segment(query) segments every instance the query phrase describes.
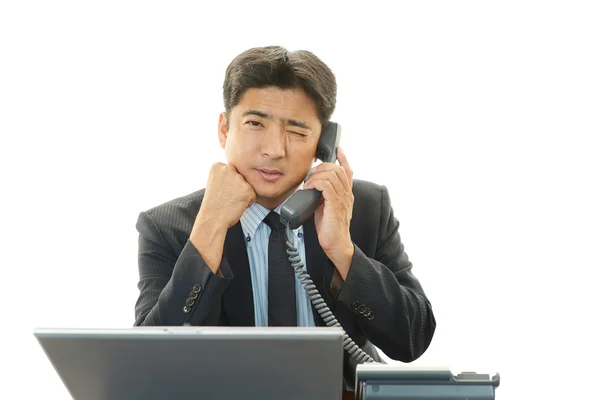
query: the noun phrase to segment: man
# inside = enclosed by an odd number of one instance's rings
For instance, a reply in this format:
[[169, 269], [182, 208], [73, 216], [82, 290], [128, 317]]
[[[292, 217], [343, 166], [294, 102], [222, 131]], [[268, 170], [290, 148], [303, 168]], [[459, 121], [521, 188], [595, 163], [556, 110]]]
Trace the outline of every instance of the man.
[[[278, 216], [282, 205], [298, 188], [322, 191], [322, 202], [312, 217], [293, 234], [293, 239], [316, 287], [344, 329], [359, 346], [377, 361], [381, 361], [374, 346], [393, 359], [410, 362], [421, 356], [431, 343], [436, 324], [431, 306], [419, 282], [412, 273], [412, 266], [401, 242], [387, 189], [370, 182], [354, 180], [349, 161], [342, 149], [338, 151], [338, 163], [323, 163], [312, 169], [321, 132], [334, 111], [336, 99], [336, 82], [333, 72], [318, 58], [309, 51], [290, 52], [278, 46], [250, 49], [237, 56], [227, 68], [223, 90], [225, 110], [219, 117], [218, 138], [226, 156], [227, 164], [217, 163], [212, 166], [206, 188], [140, 213], [136, 227], [139, 232], [139, 295], [135, 310], [136, 326], [171, 325], [275, 326], [280, 325], [319, 326], [324, 324], [282, 254]], [[345, 354], [344, 375], [347, 387], [353, 388], [356, 361]]]

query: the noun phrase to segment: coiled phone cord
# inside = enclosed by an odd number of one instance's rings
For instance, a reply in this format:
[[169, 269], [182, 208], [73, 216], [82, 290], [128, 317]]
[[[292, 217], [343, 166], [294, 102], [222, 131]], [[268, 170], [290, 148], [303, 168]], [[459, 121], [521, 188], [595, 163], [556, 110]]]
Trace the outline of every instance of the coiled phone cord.
[[349, 354], [357, 359], [359, 363], [363, 363], [367, 362], [371, 363], [375, 362], [372, 357], [363, 351], [349, 336], [343, 329], [323, 299], [318, 291], [300, 258], [298, 249], [290, 242], [291, 232], [288, 226], [286, 229], [287, 237], [286, 243], [288, 256], [291, 263], [294, 268], [297, 275], [308, 294], [310, 300], [321, 317], [327, 326], [332, 327], [338, 327], [342, 329], [343, 333], [343, 347]]

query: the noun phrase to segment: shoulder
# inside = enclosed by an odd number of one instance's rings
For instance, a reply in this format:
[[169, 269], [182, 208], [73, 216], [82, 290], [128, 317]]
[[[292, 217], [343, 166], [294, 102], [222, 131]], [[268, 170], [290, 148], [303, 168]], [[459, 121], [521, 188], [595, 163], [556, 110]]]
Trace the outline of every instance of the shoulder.
[[381, 213], [391, 206], [388, 190], [385, 185], [380, 184], [370, 181], [355, 179], [353, 179], [354, 211], [354, 217], [356, 217], [360, 220], [379, 220]]
[[151, 214], [161, 213], [166, 210], [192, 207], [197, 204], [199, 206], [201, 202], [204, 195], [205, 189], [201, 189], [196, 191], [173, 199], [154, 206], [144, 212]]
[[352, 218], [350, 224], [350, 230], [352, 239], [361, 249], [366, 254], [373, 257], [380, 242], [384, 240], [381, 236], [387, 231], [390, 217], [393, 213], [389, 194], [387, 186], [370, 181], [353, 179], [353, 187], [354, 201]]
[[152, 207], [140, 213], [141, 217], [149, 218], [154, 221], [157, 225], [162, 226], [174, 224], [177, 225], [189, 225], [190, 222], [193, 222], [200, 207], [204, 195], [205, 189], [203, 189], [181, 196], [180, 196]]
[[357, 179], [353, 179], [353, 190], [355, 206], [363, 207], [368, 206], [372, 207], [374, 206], [380, 209], [382, 206], [387, 206], [390, 202], [388, 188], [384, 185], [370, 181]]

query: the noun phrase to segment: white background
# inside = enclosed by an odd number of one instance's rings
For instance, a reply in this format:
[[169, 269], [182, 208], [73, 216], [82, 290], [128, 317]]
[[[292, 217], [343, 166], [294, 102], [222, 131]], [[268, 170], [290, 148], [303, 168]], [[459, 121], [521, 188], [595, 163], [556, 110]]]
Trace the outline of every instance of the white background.
[[597, 396], [598, 325], [599, 209], [600, 14], [594, 2], [560, 1], [453, 1], [401, 3], [357, 2], [223, 2], [205, 5], [200, 2], [114, 1], [6, 1], [0, 6], [1, 258], [1, 357], [4, 370], [0, 392], [2, 398], [68, 399], [67, 393], [32, 334], [34, 327], [132, 327], [137, 293], [137, 213], [205, 186], [209, 165], [224, 158], [217, 140], [217, 118], [223, 107], [221, 92], [225, 68], [234, 56], [250, 47], [274, 44], [313, 51], [335, 70], [339, 86], [338, 105], [333, 118], [344, 126], [342, 143], [357, 177], [388, 186], [406, 250], [434, 308], [438, 326], [431, 348], [414, 364], [450, 366], [455, 372], [470, 370], [502, 374], [497, 399], [570, 398]]

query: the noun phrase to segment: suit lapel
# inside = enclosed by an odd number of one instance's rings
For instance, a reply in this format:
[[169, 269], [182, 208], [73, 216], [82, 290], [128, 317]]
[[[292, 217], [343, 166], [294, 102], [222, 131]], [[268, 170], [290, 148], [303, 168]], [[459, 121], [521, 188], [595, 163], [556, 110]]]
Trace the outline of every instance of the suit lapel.
[[223, 295], [222, 302], [228, 323], [232, 326], [255, 326], [254, 302], [253, 298], [252, 283], [248, 257], [243, 233], [240, 221], [228, 230], [224, 246], [224, 256], [228, 262], [233, 274], [233, 278]]

